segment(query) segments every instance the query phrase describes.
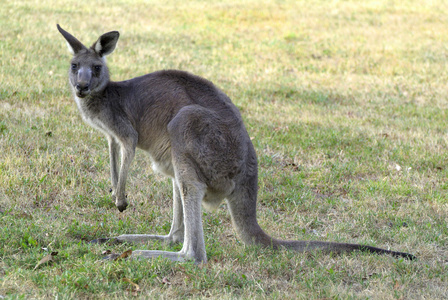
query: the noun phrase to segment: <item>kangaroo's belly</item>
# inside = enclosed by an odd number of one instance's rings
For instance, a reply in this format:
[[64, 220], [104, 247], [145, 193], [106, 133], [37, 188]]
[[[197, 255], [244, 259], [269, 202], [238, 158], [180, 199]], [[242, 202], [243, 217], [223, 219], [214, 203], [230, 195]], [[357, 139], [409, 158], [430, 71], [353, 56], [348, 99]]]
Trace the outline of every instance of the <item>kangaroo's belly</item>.
[[154, 172], [160, 173], [164, 175], [169, 177], [174, 178], [174, 172], [173, 167], [171, 161], [156, 161], [152, 159], [151, 160], [152, 164], [152, 168]]

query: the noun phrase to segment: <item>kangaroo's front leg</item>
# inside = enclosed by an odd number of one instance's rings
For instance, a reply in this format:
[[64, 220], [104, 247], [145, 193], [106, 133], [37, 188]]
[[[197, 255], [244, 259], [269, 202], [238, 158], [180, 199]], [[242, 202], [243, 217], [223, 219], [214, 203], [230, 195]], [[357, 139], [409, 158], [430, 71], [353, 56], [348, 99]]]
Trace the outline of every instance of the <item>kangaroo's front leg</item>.
[[110, 136], [107, 136], [109, 146], [110, 162], [110, 172], [111, 176], [112, 192], [112, 197], [115, 198], [117, 189], [118, 179], [119, 170], [118, 169], [119, 150], [119, 145], [117, 141], [114, 137], [109, 135]]
[[118, 140], [120, 146], [121, 158], [121, 164], [120, 169], [118, 173], [118, 179], [116, 191], [115, 196], [115, 204], [119, 211], [121, 212], [125, 210], [128, 204], [126, 199], [125, 188], [127, 177], [128, 171], [135, 154], [136, 144], [137, 146], [138, 136], [136, 131], [131, 127], [124, 127], [120, 130], [121, 132], [116, 137]]

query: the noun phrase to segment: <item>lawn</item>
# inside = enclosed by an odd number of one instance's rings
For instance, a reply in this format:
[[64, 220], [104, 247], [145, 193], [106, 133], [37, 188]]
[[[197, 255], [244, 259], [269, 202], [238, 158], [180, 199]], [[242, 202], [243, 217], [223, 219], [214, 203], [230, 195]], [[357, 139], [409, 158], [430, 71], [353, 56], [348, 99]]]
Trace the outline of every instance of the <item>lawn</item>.
[[[448, 299], [448, 73], [448, 4], [444, 1], [304, 1], [300, 0], [186, 1], [136, 1], [124, 0], [100, 1], [0, 1], [0, 299], [43, 299], [208, 298], [231, 299]], [[118, 212], [111, 200], [107, 143], [104, 137], [82, 121], [67, 83], [70, 56], [65, 41], [56, 28], [57, 23], [89, 45], [106, 31], [119, 30], [121, 35], [117, 48], [107, 61], [114, 81], [123, 80], [161, 69], [182, 69], [209, 79], [227, 93], [241, 112], [258, 155], [259, 165], [258, 219], [262, 227], [273, 236], [285, 239], [319, 240], [366, 244], [416, 255], [419, 259], [412, 261], [364, 253], [341, 255], [279, 251], [244, 245], [235, 234], [225, 204], [213, 213], [203, 213], [208, 264], [197, 266], [190, 262], [174, 263], [162, 259], [105, 261], [101, 259], [105, 250], [121, 253], [131, 249], [155, 249], [180, 250], [180, 245], [145, 244], [91, 245], [89, 240], [127, 233], [168, 233], [171, 221], [171, 182], [151, 170], [149, 159], [141, 151], [137, 154], [129, 175], [127, 190], [130, 207], [123, 213]]]

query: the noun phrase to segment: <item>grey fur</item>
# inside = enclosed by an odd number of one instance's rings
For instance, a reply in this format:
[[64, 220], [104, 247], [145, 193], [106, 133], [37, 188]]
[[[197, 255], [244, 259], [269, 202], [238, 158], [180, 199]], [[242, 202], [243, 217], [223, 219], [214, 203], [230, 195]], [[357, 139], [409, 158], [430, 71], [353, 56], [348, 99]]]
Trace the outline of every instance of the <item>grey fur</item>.
[[[154, 251], [134, 251], [133, 256], [148, 258], [162, 256], [177, 261], [191, 259], [198, 263], [207, 262], [202, 224], [201, 202], [206, 209], [213, 210], [226, 200], [235, 229], [242, 241], [247, 244], [257, 244], [275, 249], [285, 247], [299, 252], [317, 250], [339, 253], [361, 250], [413, 259], [411, 254], [391, 251], [363, 245], [312, 241], [283, 241], [270, 237], [260, 227], [256, 218], [257, 180], [257, 160], [255, 151], [238, 110], [228, 97], [209, 81], [186, 72], [175, 70], [159, 71], [129, 80], [120, 82], [111, 82], [104, 57], [113, 51], [119, 38], [119, 33], [115, 31], [102, 35], [89, 49], [70, 34], [57, 25], [58, 29], [66, 40], [73, 55], [69, 77], [75, 100], [84, 120], [105, 134], [109, 143], [112, 187], [116, 206], [122, 212], [128, 205], [125, 194], [125, 185], [128, 171], [137, 147], [149, 154], [154, 169], [171, 178], [173, 183], [173, 222], [169, 235], [122, 235], [115, 238], [120, 241], [137, 242], [156, 239], [168, 242], [182, 242], [184, 247], [178, 252]], [[117, 162], [121, 153], [121, 165]]]

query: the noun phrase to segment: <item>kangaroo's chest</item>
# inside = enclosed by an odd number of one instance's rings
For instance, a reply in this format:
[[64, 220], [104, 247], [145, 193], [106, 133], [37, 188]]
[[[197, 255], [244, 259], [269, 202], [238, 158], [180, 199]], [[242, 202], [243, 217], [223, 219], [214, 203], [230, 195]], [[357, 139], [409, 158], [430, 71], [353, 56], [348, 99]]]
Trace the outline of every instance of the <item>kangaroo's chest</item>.
[[93, 110], [86, 104], [84, 100], [79, 98], [75, 96], [75, 101], [82, 117], [85, 122], [94, 128], [105, 134], [111, 136], [115, 136], [110, 128], [111, 127], [108, 121], [107, 115], [104, 111], [98, 110]]

